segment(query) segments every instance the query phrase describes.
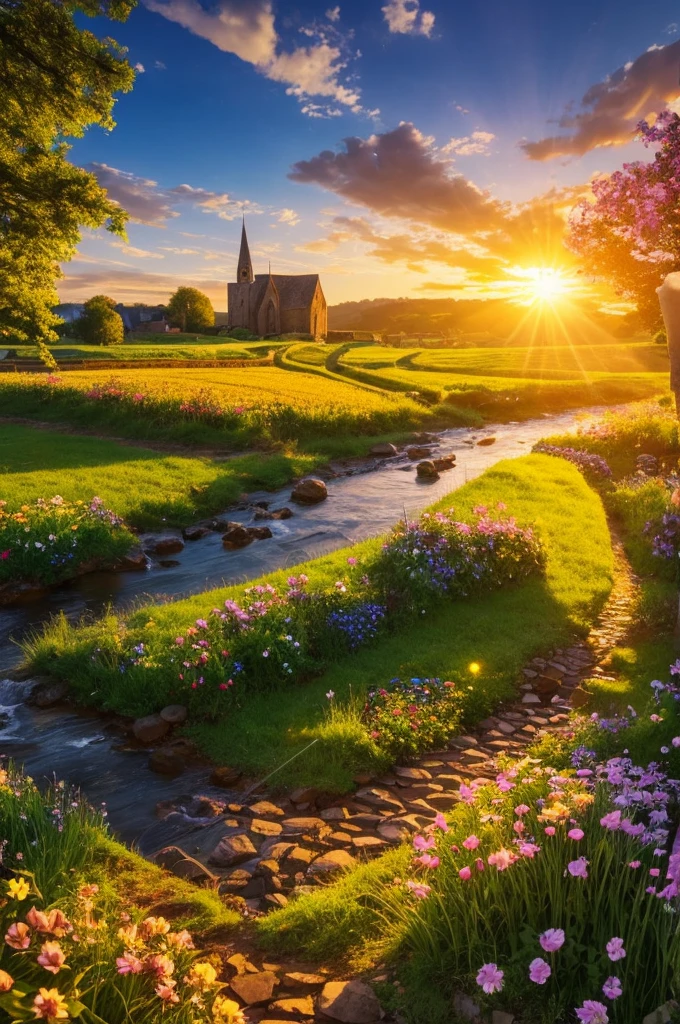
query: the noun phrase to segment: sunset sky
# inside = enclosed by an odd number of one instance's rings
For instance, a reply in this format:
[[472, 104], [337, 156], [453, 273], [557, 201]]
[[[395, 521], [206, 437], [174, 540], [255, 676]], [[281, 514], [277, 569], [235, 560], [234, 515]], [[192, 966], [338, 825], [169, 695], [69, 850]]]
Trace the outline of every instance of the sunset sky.
[[337, 5], [306, 0], [142, 0], [125, 25], [84, 19], [98, 35], [111, 35], [127, 47], [138, 72], [133, 91], [117, 101], [115, 131], [92, 130], [70, 151], [73, 162], [89, 168], [131, 215], [128, 244], [103, 231], [87, 233], [59, 288], [62, 301], [79, 301], [102, 291], [121, 301], [165, 301], [178, 284], [192, 284], [207, 292], [217, 310], [226, 310], [226, 282], [234, 278], [242, 211], [245, 215], [256, 272], [300, 273], [320, 271], [328, 303], [372, 297], [498, 295], [512, 289], [526, 268], [562, 266], [568, 258], [561, 245], [563, 218], [592, 176], [648, 154], [632, 137], [636, 121], [680, 100], [680, 15], [676, 0], [573, 0], [568, 5], [536, 0], [486, 0], [478, 5], [432, 0], [345, 0]]

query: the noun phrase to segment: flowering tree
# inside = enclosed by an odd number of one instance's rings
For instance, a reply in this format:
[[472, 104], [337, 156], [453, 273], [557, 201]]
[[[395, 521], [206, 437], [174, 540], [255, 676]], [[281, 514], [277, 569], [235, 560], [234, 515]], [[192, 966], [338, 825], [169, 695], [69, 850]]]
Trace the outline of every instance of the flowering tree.
[[668, 109], [658, 115], [654, 125], [642, 120], [638, 126], [638, 135], [646, 147], [658, 145], [653, 161], [624, 164], [622, 170], [595, 179], [592, 184], [592, 196], [581, 201], [572, 212], [567, 240], [568, 247], [581, 258], [587, 272], [611, 282], [619, 293], [635, 301], [642, 319], [650, 330], [656, 330], [662, 323], [656, 291], [666, 274], [680, 269], [680, 117]]

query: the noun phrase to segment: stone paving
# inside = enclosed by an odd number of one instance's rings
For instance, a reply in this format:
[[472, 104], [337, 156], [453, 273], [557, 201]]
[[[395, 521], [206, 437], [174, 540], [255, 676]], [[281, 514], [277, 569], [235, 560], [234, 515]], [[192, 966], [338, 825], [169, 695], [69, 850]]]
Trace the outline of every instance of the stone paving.
[[[497, 759], [501, 756], [520, 757], [542, 737], [568, 728], [570, 709], [585, 707], [589, 696], [580, 683], [591, 677], [612, 678], [608, 661], [611, 650], [625, 640], [632, 621], [631, 610], [638, 585], [619, 544], [615, 542], [617, 567], [614, 587], [607, 603], [587, 638], [533, 659], [523, 668], [518, 699], [483, 721], [472, 734], [453, 737], [445, 750], [427, 753], [380, 778], [356, 777], [357, 791], [342, 798], [326, 798], [311, 788], [296, 790], [283, 800], [260, 798], [249, 804], [212, 805], [221, 838], [214, 834], [195, 858], [177, 846], [164, 848], [157, 856], [158, 862], [179, 875], [217, 886], [224, 897], [250, 916], [286, 905], [291, 898], [325, 884], [339, 871], [381, 853], [431, 824], [437, 812], [448, 812], [456, 803], [461, 782], [494, 779], [498, 772]], [[318, 972], [298, 969], [306, 982], [291, 980], [291, 967], [242, 965], [230, 987], [246, 1005], [246, 1021], [276, 1024], [286, 1021], [340, 1020], [362, 1024], [379, 1019], [375, 1016], [333, 1016], [333, 1005], [320, 999], [329, 978]], [[245, 973], [252, 988], [258, 975], [272, 976], [262, 980], [263, 992], [274, 978], [269, 996], [250, 1001], [240, 980]], [[369, 1015], [376, 1010], [364, 990], [358, 989], [355, 997]], [[204, 799], [203, 816], [209, 816], [211, 800]]]

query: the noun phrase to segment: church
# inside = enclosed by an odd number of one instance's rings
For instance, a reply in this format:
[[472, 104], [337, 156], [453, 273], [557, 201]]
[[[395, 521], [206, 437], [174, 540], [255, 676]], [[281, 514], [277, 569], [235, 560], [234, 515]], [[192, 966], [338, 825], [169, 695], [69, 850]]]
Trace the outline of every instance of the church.
[[291, 333], [311, 335], [319, 339], [327, 335], [327, 305], [318, 274], [287, 275], [267, 273], [254, 275], [245, 227], [243, 222], [236, 283], [228, 283], [228, 320], [230, 328], [242, 327], [259, 336], [268, 336]]

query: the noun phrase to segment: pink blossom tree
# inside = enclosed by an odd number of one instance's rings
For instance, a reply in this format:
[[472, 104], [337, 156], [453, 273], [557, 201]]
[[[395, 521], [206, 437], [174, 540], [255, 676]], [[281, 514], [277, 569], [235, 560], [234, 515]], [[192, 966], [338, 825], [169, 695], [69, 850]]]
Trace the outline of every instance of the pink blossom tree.
[[642, 120], [638, 126], [638, 136], [646, 147], [657, 146], [653, 161], [628, 163], [611, 175], [598, 177], [592, 183], [592, 195], [579, 203], [572, 213], [566, 242], [569, 249], [579, 256], [585, 271], [593, 276], [610, 282], [618, 293], [636, 302], [640, 316], [647, 327], [652, 331], [663, 325], [656, 290], [668, 273], [680, 270], [680, 116], [665, 109], [652, 125]]

